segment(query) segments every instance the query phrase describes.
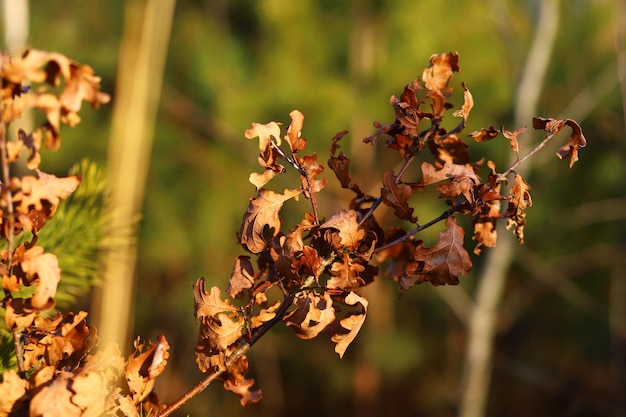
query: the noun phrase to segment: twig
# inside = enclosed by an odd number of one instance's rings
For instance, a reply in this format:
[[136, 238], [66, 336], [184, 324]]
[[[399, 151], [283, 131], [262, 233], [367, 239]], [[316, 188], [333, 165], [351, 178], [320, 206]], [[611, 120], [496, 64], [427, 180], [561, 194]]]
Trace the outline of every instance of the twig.
[[285, 159], [293, 168], [297, 170], [300, 175], [305, 179], [306, 185], [305, 190], [311, 198], [310, 199], [312, 207], [313, 214], [316, 224], [318, 224], [319, 220], [317, 208], [317, 202], [315, 197], [312, 192], [312, 188], [311, 181], [307, 172], [300, 164], [297, 159], [297, 156], [292, 154], [295, 157], [291, 158], [285, 154], [284, 150], [272, 141], [270, 146], [279, 153], [279, 155]]
[[411, 236], [447, 218], [459, 209], [454, 207], [447, 210], [437, 217], [426, 223], [413, 229], [402, 236], [375, 249], [374, 252], [375, 253], [382, 251], [402, 242], [409, 238]]
[[[369, 210], [366, 213], [360, 220], [358, 224], [359, 227], [369, 218], [380, 205], [383, 201], [383, 197], [378, 197], [373, 203]], [[402, 176], [406, 171], [416, 156], [416, 153], [410, 157], [406, 159], [403, 164], [398, 173], [394, 182], [399, 185]]]
[[218, 369], [208, 375], [195, 386], [184, 394], [178, 399], [157, 415], [157, 417], [166, 417], [187, 403], [188, 401], [208, 387], [212, 382], [227, 372], [230, 367], [246, 354], [253, 345], [271, 328], [284, 317], [288, 310], [292, 305], [295, 293], [291, 293], [284, 298], [283, 302], [273, 318], [264, 323], [252, 335], [249, 339], [244, 338], [240, 339], [238, 348], [229, 355], [226, 359], [224, 368]]
[[506, 176], [512, 172], [520, 165], [533, 155], [543, 148], [544, 148], [548, 141], [554, 137], [554, 134], [549, 134], [537, 145], [527, 154], [523, 157], [518, 159], [506, 170], [502, 173], [498, 175], [495, 181], [496, 183], [500, 181], [506, 177]]

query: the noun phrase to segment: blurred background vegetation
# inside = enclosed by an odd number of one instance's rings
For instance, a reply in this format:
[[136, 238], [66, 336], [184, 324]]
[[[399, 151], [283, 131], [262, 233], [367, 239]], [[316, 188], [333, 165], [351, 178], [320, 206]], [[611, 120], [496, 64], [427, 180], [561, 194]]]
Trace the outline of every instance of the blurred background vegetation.
[[[421, 74], [432, 53], [459, 51], [461, 71], [453, 81], [461, 102], [460, 80], [467, 82], [476, 102], [465, 133], [492, 125], [513, 128], [517, 90], [537, 25], [540, 0], [435, 1], [327, 0], [201, 0], [176, 2], [140, 227], [133, 335], [154, 338], [164, 332], [173, 347], [170, 363], [156, 390], [165, 402], [171, 402], [202, 378], [194, 365], [195, 330], [191, 284], [200, 276], [225, 289], [235, 257], [242, 253], [235, 234], [254, 188], [247, 180], [256, 165], [257, 144], [242, 137], [251, 122], [289, 121], [288, 113], [296, 108], [305, 113], [304, 135], [324, 162], [332, 135], [346, 128], [352, 133], [342, 147], [354, 161], [354, 178], [376, 190], [376, 175], [392, 152], [359, 143], [373, 131], [372, 122], [394, 120], [388, 99]], [[573, 170], [554, 156], [556, 141], [540, 155], [528, 177], [534, 204], [528, 213], [525, 246], [517, 247], [497, 316], [491, 387], [486, 415], [626, 416], [626, 308], [626, 220], [624, 85], [626, 45], [621, 31], [626, 26], [622, 2], [607, 0], [570, 0], [561, 2], [556, 39], [537, 105], [538, 116], [576, 118], [589, 141]], [[467, 310], [479, 281], [482, 258], [472, 257], [477, 268], [456, 288], [416, 287], [399, 297], [396, 284], [382, 277], [366, 293], [371, 305], [365, 327], [340, 361], [328, 340], [299, 341], [288, 328], [274, 328], [249, 354], [252, 374], [265, 394], [261, 403], [242, 410], [237, 399], [217, 385], [210, 387], [181, 411], [179, 415], [278, 416], [384, 415], [451, 416], [459, 414], [467, 336]], [[61, 152], [44, 155], [42, 169], [61, 175], [85, 156], [105, 166], [113, 106], [124, 92], [116, 89], [120, 45], [127, 33], [124, 21], [128, 3], [120, 0], [67, 0], [59, 2], [30, 2], [29, 47], [57, 51], [94, 67], [103, 78], [103, 90], [113, 94], [112, 105], [82, 112], [83, 124], [64, 131]], [[507, 143], [472, 145], [474, 155], [493, 159], [503, 168], [509, 159]], [[351, 197], [332, 184], [321, 213], [330, 214]], [[441, 204], [423, 201], [416, 211], [422, 221], [440, 214]], [[531, 131], [521, 136], [522, 149], [528, 150], [543, 135]], [[300, 216], [307, 206], [292, 205], [293, 216]], [[86, 295], [79, 303], [87, 309], [91, 299]], [[130, 24], [142, 26], [141, 14]]]

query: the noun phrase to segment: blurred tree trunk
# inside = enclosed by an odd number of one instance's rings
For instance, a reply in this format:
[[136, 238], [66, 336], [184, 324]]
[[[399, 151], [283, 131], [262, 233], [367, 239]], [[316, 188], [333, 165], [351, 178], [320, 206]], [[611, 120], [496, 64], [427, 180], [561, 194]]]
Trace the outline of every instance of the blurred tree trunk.
[[99, 260], [104, 279], [103, 287], [95, 294], [95, 309], [98, 321], [99, 335], [104, 345], [109, 342], [117, 343], [122, 351], [127, 350], [131, 324], [131, 308], [134, 296], [135, 273], [137, 258], [137, 221], [141, 211], [150, 159], [157, 113], [161, 95], [161, 88], [176, 0], [147, 0], [126, 2], [124, 30], [120, 47], [116, 92], [114, 98], [111, 134], [108, 153], [107, 178], [110, 191], [105, 212], [112, 216], [102, 233], [109, 249]]
[[[500, 230], [497, 246], [488, 252], [486, 262], [478, 280], [474, 306], [468, 322], [468, 337], [459, 415], [463, 417], [481, 417], [486, 415], [494, 349], [498, 311], [506, 284], [508, 274], [514, 260], [514, 252], [513, 248], [516, 243], [511, 233]], [[540, 2], [539, 17], [533, 41], [517, 92], [514, 122], [515, 128], [528, 125], [535, 112], [556, 36], [559, 19], [559, 0], [545, 0]], [[532, 168], [530, 160], [517, 170], [520, 175], [528, 173]]]

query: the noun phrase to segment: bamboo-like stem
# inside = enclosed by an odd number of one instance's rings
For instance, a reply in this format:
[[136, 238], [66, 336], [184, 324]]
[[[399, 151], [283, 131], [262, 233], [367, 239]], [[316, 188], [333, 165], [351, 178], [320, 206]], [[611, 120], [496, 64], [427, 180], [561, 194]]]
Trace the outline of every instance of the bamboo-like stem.
[[[137, 220], [143, 202], [164, 69], [175, 5], [175, 0], [147, 0], [142, 19], [140, 9], [144, 2], [128, 2], [125, 14], [125, 32], [120, 50], [119, 70], [116, 99], [113, 115], [107, 170], [110, 192], [106, 210], [112, 216], [102, 234], [109, 249], [99, 260], [104, 278], [103, 286], [95, 304], [99, 323], [97, 327], [103, 344], [110, 342], [117, 343], [123, 351], [127, 345], [133, 297], [137, 256]], [[133, 36], [138, 21], [144, 23], [140, 33]]]

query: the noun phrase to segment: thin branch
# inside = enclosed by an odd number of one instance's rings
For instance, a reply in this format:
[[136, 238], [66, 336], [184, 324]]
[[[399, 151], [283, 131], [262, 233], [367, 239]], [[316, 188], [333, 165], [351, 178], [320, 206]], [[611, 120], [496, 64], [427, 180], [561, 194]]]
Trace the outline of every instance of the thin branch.
[[208, 375], [194, 387], [181, 396], [181, 397], [161, 412], [157, 414], [157, 417], [166, 417], [170, 415], [181, 407], [189, 401], [193, 397], [201, 392], [209, 386], [212, 382], [220, 377], [226, 370], [224, 369], [220, 369]]
[[377, 253], [394, 246], [405, 241], [411, 236], [441, 221], [447, 219], [451, 215], [459, 209], [454, 207], [447, 210], [437, 217], [426, 223], [413, 229], [402, 236], [375, 249], [373, 253]]
[[226, 359], [224, 368], [216, 370], [209, 374], [190, 390], [185, 393], [178, 399], [157, 415], [159, 417], [167, 417], [209, 386], [214, 381], [227, 372], [230, 367], [246, 354], [253, 345], [271, 328], [277, 323], [281, 321], [291, 306], [296, 293], [291, 293], [284, 298], [283, 302], [273, 318], [262, 325], [252, 335], [249, 339], [241, 338], [239, 342], [239, 347], [229, 355]]
[[306, 183], [305, 190], [305, 196], [307, 192], [310, 197], [311, 204], [314, 218], [317, 225], [319, 222], [319, 218], [317, 208], [317, 202], [315, 197], [312, 191], [312, 183], [307, 171], [301, 166], [297, 159], [297, 155], [293, 154], [293, 158], [291, 158], [285, 154], [284, 150], [271, 140], [270, 146], [295, 169], [297, 170], [300, 175], [304, 178]]
[[552, 134], [549, 134], [537, 145], [527, 154], [523, 157], [518, 159], [506, 170], [503, 173], [499, 174], [495, 181], [496, 183], [502, 180], [509, 174], [515, 170], [515, 169], [540, 150], [544, 148], [548, 141], [552, 139], [556, 135]]
[[[380, 205], [383, 201], [382, 195], [375, 200], [370, 208], [364, 216], [360, 220], [358, 224], [359, 227], [369, 218]], [[405, 160], [396, 177], [394, 182], [397, 184], [401, 183], [401, 178], [417, 155], [413, 153], [413, 155], [406, 159]]]

